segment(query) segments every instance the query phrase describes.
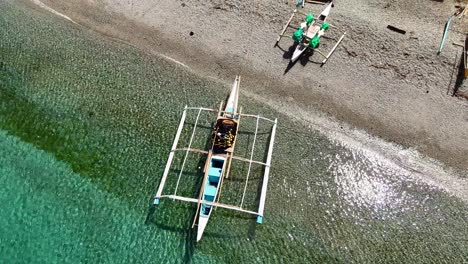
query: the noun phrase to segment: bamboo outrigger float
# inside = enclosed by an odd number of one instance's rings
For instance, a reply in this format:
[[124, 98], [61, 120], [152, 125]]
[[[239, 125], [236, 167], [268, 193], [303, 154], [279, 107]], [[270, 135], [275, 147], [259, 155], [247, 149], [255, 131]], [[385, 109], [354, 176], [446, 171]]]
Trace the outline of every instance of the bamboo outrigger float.
[[[330, 51], [326, 54], [321, 51], [317, 48], [319, 44], [320, 39], [330, 27], [336, 28], [338, 27], [333, 26], [326, 22], [331, 10], [334, 5], [333, 1], [330, 1], [318, 17], [314, 18], [312, 14], [306, 14], [296, 9], [294, 11], [279, 35], [275, 44], [276, 47], [279, 42], [285, 35], [286, 30], [291, 27], [291, 23], [295, 15], [300, 14], [304, 15], [305, 19], [291, 37], [296, 45], [295, 50], [290, 60], [293, 63], [298, 60], [305, 51], [310, 48], [317, 52], [324, 57], [321, 65], [325, 64], [345, 37], [346, 33], [345, 31]], [[305, 0], [299, 1], [297, 6], [302, 6], [304, 8]], [[309, 2], [317, 2], [315, 1], [306, 1]]]
[[[277, 119], [273, 120], [257, 115], [242, 114], [238, 109], [238, 102], [240, 78], [237, 75], [225, 107], [223, 111], [221, 102], [219, 110], [197, 107], [185, 107], [179, 125], [158, 190], [154, 198], [154, 205], [160, 204], [160, 198], [169, 198], [180, 201], [197, 203], [197, 210], [193, 222], [192, 227], [193, 229], [198, 219], [197, 242], [201, 239], [213, 209], [217, 207], [229, 209], [258, 216], [256, 222], [261, 224], [263, 220], [267, 188], [273, 148], [277, 123]], [[206, 154], [207, 158], [205, 163], [203, 180], [200, 189], [198, 198], [186, 197], [177, 195], [177, 190], [187, 157], [189, 152], [194, 152]], [[239, 205], [231, 205], [219, 203], [220, 193], [224, 179], [229, 177], [232, 159], [249, 163], [243, 195]], [[242, 208], [243, 204], [248, 180], [252, 164], [259, 164], [265, 167], [258, 211], [252, 211]], [[210, 150], [205, 150], [195, 149], [191, 147], [200, 115], [202, 111], [214, 112], [217, 113], [217, 119], [213, 131]], [[237, 139], [237, 134], [239, 130], [239, 124], [241, 117], [256, 118], [256, 127], [250, 159], [234, 156], [234, 151]], [[258, 161], [252, 160], [254, 152], [259, 123], [260, 120], [267, 121], [272, 123], [271, 137], [267, 154], [266, 161]], [[175, 190], [173, 194], [163, 194], [164, 187], [171, 167], [174, 156], [176, 151], [185, 151], [186, 153], [179, 175]], [[188, 146], [184, 148], [178, 148], [179, 139], [185, 122], [186, 114], [190, 110], [199, 110]]]

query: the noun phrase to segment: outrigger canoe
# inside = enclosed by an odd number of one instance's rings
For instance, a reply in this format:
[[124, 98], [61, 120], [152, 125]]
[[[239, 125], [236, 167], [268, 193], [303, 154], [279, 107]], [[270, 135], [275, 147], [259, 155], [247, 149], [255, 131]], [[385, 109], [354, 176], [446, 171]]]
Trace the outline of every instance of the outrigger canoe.
[[[239, 84], [239, 79], [236, 78], [229, 97], [227, 101], [226, 106], [222, 114], [218, 116], [215, 127], [213, 131], [212, 147], [208, 155], [209, 159], [207, 159], [205, 166], [206, 169], [204, 178], [205, 180], [203, 185], [202, 196], [204, 201], [215, 202], [221, 185], [221, 181], [223, 173], [226, 169], [227, 165], [227, 159], [231, 156], [234, 150], [237, 132], [239, 115], [237, 111]], [[197, 242], [201, 239], [214, 206], [206, 203], [201, 203], [198, 221]]]
[[[255, 215], [257, 223], [263, 223], [264, 210], [275, 135], [277, 123], [276, 119], [273, 120], [257, 115], [244, 114], [238, 111], [238, 103], [240, 76], [237, 76], [225, 106], [221, 103], [218, 110], [200, 107], [185, 107], [174, 140], [166, 165], [164, 172], [153, 202], [156, 205], [160, 204], [160, 198], [166, 198], [186, 202], [197, 203], [197, 209], [195, 217], [193, 221], [192, 228], [198, 223], [196, 240], [199, 241], [202, 237], [214, 208], [222, 208]], [[198, 198], [180, 196], [177, 192], [187, 158], [191, 152], [206, 154], [207, 156], [203, 172], [203, 180], [200, 189]], [[231, 161], [234, 160], [249, 163], [242, 197], [239, 203], [235, 205], [220, 203], [221, 188], [223, 184], [223, 180], [228, 178], [231, 167]], [[209, 149], [205, 150], [192, 148], [192, 144], [200, 115], [202, 111], [217, 113], [217, 119], [212, 131], [211, 143]], [[256, 119], [256, 125], [251, 148], [250, 158], [240, 157], [234, 155], [240, 117]], [[262, 165], [264, 169], [260, 198], [258, 204], [258, 211], [253, 211], [245, 208], [244, 201], [250, 174], [252, 164]], [[260, 121], [265, 121], [272, 124], [270, 141], [265, 161], [261, 161], [253, 160], [258, 129]], [[178, 172], [178, 179], [173, 194], [163, 194], [167, 178], [171, 171], [171, 167], [176, 151], [185, 151], [185, 157], [182, 164], [182, 168]], [[194, 110], [198, 111], [197, 118], [193, 127], [191, 138], [187, 147], [178, 148], [178, 144], [184, 125], [188, 110]]]

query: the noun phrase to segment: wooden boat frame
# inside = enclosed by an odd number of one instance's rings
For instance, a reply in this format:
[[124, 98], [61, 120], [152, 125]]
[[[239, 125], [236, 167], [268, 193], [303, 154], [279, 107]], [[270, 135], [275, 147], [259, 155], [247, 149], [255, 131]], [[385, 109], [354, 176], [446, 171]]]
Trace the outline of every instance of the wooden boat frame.
[[[292, 14], [283, 28], [276, 41], [274, 46], [276, 47], [279, 43], [283, 37], [292, 37], [292, 35], [287, 35], [286, 32], [289, 28], [298, 28], [298, 26], [290, 25], [294, 17], [299, 14], [300, 15], [307, 16], [307, 14], [297, 9], [294, 9]], [[316, 48], [312, 50], [319, 52], [318, 53], [324, 58], [321, 64], [324, 65], [332, 55], [340, 44], [346, 35], [346, 31], [342, 31], [342, 35], [341, 36], [332, 48], [327, 54]], [[303, 2], [297, 6], [304, 7], [305, 3], [318, 4], [323, 5], [333, 3], [333, 1], [326, 3], [310, 0], [303, 0]], [[311, 40], [309, 38], [304, 31], [302, 43], [305, 39]], [[330, 27], [339, 30], [339, 28], [335, 26], [330, 24]], [[318, 20], [314, 17], [314, 21]], [[306, 49], [311, 48], [310, 46]]]
[[[181, 117], [161, 180], [153, 201], [153, 205], [158, 205], [161, 198], [167, 198], [180, 201], [193, 203], [197, 203], [197, 209], [192, 226], [194, 227], [198, 216], [201, 204], [211, 205], [215, 208], [219, 207], [253, 215], [256, 215], [256, 223], [262, 223], [263, 221], [267, 189], [271, 164], [273, 148], [274, 144], [277, 124], [277, 119], [272, 120], [258, 115], [244, 114], [240, 111], [237, 113], [227, 112], [222, 110], [223, 102], [221, 102], [218, 110], [209, 108], [199, 107], [189, 107], [185, 106]], [[185, 197], [177, 195], [177, 190], [187, 157], [189, 152], [199, 153], [207, 155], [207, 162], [211, 158], [213, 147], [209, 150], [196, 149], [191, 147], [200, 115], [201, 111], [216, 113], [218, 117], [217, 120], [225, 113], [238, 115], [238, 126], [241, 117], [248, 118], [256, 118], [256, 125], [250, 158], [246, 158], [235, 156], [233, 154], [234, 149], [222, 155], [226, 156], [227, 169], [222, 172], [219, 193], [215, 198], [215, 202], [203, 200], [202, 196], [204, 185], [208, 176], [206, 169], [206, 162], [204, 170], [204, 178], [200, 190], [199, 198]], [[246, 176], [246, 180], [241, 202], [239, 206], [220, 203], [219, 200], [222, 188], [223, 179], [229, 177], [230, 167], [232, 159], [249, 163], [249, 168]], [[264, 172], [260, 198], [257, 212], [242, 208], [250, 172], [250, 168], [252, 164], [256, 164], [264, 166]], [[267, 156], [265, 161], [257, 161], [252, 159], [253, 157], [259, 124], [260, 120], [268, 122], [272, 124], [271, 135], [267, 152]], [[175, 153], [183, 150], [186, 153], [175, 189], [174, 194], [163, 194], [165, 184], [171, 168]], [[197, 117], [194, 125], [189, 143], [187, 147], [177, 147], [185, 122], [187, 111], [198, 111]], [[240, 76], [235, 79], [240, 81]]]

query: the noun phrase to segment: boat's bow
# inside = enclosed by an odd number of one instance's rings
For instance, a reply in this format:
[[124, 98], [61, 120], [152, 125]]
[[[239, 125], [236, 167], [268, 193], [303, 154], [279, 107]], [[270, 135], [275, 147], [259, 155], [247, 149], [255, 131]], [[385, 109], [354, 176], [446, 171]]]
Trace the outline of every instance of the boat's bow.
[[236, 76], [236, 77], [235, 81], [231, 90], [231, 92], [226, 104], [225, 111], [228, 114], [235, 114], [237, 113], [237, 109], [239, 90], [240, 76]]

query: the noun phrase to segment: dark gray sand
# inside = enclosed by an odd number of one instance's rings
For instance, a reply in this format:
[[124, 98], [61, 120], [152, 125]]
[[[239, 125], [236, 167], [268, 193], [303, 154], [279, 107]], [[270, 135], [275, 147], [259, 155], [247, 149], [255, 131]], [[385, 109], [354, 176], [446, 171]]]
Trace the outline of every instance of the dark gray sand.
[[[68, 16], [81, 25], [133, 44], [153, 53], [163, 54], [186, 65], [199, 74], [230, 82], [233, 76], [239, 73], [243, 75], [243, 88], [266, 100], [272, 100], [278, 104], [285, 104], [310, 114], [324, 114], [389, 141], [413, 148], [428, 156], [442, 161], [449, 166], [463, 170], [468, 168], [468, 101], [447, 95], [453, 84], [453, 70], [456, 56], [460, 51], [452, 42], [460, 42], [468, 29], [468, 24], [455, 19], [445, 47], [440, 57], [436, 55], [443, 28], [448, 16], [455, 11], [456, 1], [365, 1], [361, 0], [337, 1], [328, 21], [346, 31], [348, 35], [324, 68], [315, 63], [323, 59], [317, 54], [310, 56], [309, 61], [299, 61], [285, 74], [288, 63], [288, 52], [293, 42], [286, 37], [277, 48], [273, 47], [277, 35], [294, 8], [292, 2], [267, 0], [263, 1], [176, 1], [172, 0], [152, 1], [147, 0], [131, 1], [108, 0], [99, 2], [90, 0], [72, 1], [42, 0], [45, 4]], [[318, 14], [323, 7], [309, 4], [304, 11]], [[387, 24], [406, 30], [405, 35], [387, 29]], [[332, 39], [322, 42], [322, 50], [329, 50], [334, 43]], [[337, 30], [330, 30], [327, 35], [335, 39], [341, 36]]]

